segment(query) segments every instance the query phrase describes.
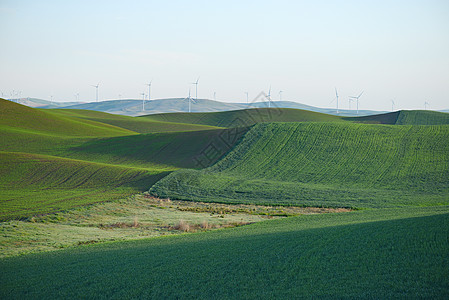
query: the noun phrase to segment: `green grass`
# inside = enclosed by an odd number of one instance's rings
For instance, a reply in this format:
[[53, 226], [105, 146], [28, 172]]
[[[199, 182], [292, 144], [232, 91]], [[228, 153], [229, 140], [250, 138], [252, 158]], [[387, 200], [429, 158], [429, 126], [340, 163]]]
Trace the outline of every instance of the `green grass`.
[[397, 120], [396, 124], [399, 125], [438, 125], [449, 124], [449, 113], [430, 111], [416, 110], [414, 111], [401, 111]]
[[370, 207], [389, 207], [409, 205], [434, 205], [449, 204], [449, 126], [401, 126], [325, 123], [272, 123], [255, 125], [246, 135], [243, 140], [234, 150], [212, 167], [200, 171], [190, 170], [180, 170], [171, 174], [154, 185], [150, 191], [154, 195], [176, 199], [231, 203], [249, 203], [363, 208]]
[[179, 299], [194, 299], [217, 298], [229, 299], [294, 298], [435, 298], [445, 299], [449, 294], [449, 248], [447, 242], [449, 231], [449, 212], [448, 207], [360, 211], [351, 213], [303, 216], [264, 222], [228, 230], [136, 241], [86, 246], [63, 251], [10, 258], [0, 260], [1, 297], [5, 299], [32, 298], [47, 299], [62, 298], [66, 299], [77, 298], [122, 299], [126, 298]]
[[244, 127], [256, 124], [256, 123], [277, 122], [338, 122], [343, 120], [340, 117], [314, 112], [296, 109], [282, 108], [256, 108], [254, 109], [250, 109], [219, 112], [197, 113], [172, 113], [158, 114], [139, 117], [140, 118], [156, 121], [171, 122], [191, 124], [197, 124], [222, 127]]
[[74, 158], [92, 161], [108, 163], [131, 166], [152, 167], [169, 167], [173, 170], [179, 168], [203, 168], [211, 165], [232, 149], [240, 140], [249, 128], [240, 128], [236, 129], [222, 129], [187, 132], [156, 133], [131, 136], [107, 138], [92, 140], [66, 150], [61, 155]]
[[[2, 191], [0, 197], [2, 205], [0, 209], [0, 219], [21, 218], [35, 214], [48, 213], [95, 202], [112, 200], [149, 189], [158, 179], [179, 168], [204, 168], [214, 163], [230, 150], [249, 128], [229, 129], [213, 129], [213, 127], [168, 123], [167, 131], [177, 128], [187, 131], [143, 134], [99, 122], [100, 119], [106, 119], [126, 121], [129, 126], [133, 124], [149, 128], [156, 123], [162, 127], [165, 123], [88, 111], [66, 111], [58, 113], [30, 108], [9, 101], [1, 100], [0, 143], [1, 158], [0, 169]], [[200, 132], [187, 130], [200, 127]], [[98, 121], [83, 119], [89, 117]]]
[[390, 113], [367, 116], [363, 117], [354, 117], [342, 118], [345, 120], [358, 123], [378, 124], [401, 125], [445, 125], [449, 124], [449, 114], [441, 112], [417, 110], [411, 111], [402, 110]]
[[119, 115], [115, 115], [102, 112], [76, 109], [54, 109], [50, 110], [41, 110], [57, 116], [67, 116], [77, 118], [83, 120], [88, 120], [98, 122], [115, 126], [136, 132], [141, 133], [166, 132], [195, 131], [218, 129], [214, 126], [210, 126], [191, 124], [186, 124], [158, 121], [154, 121], [149, 119], [141, 118]]
[[143, 191], [167, 174], [166, 170], [156, 169], [130, 168], [81, 161], [41, 155], [22, 153], [0, 152], [0, 181], [1, 193], [0, 220], [28, 217], [38, 214], [54, 212], [92, 203], [112, 200], [122, 198], [135, 193]]
[[120, 136], [126, 135], [137, 134], [135, 132], [115, 126], [94, 121], [55, 115], [50, 113], [14, 103], [6, 100], [0, 99], [0, 130], [13, 130], [32, 133], [41, 133], [47, 135], [85, 137], [95, 137]]

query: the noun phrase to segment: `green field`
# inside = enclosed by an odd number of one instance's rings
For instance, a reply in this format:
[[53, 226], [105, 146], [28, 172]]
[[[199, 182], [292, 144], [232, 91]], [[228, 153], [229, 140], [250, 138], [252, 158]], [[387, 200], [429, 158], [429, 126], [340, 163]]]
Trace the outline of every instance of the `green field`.
[[[449, 129], [447, 114], [423, 111], [404, 111], [368, 117], [345, 118], [291, 109], [256, 109], [218, 113], [164, 114], [134, 118], [80, 110], [37, 110], [0, 99], [0, 257], [0, 299], [36, 298], [41, 299], [91, 298], [110, 299], [149, 298], [163, 299], [360, 298], [449, 298]], [[316, 207], [350, 207], [358, 210], [328, 210], [335, 213], [313, 215], [297, 215], [327, 211]], [[189, 222], [194, 233], [181, 234], [181, 220]], [[146, 191], [165, 199], [153, 198], [147, 193], [131, 196]], [[18, 254], [52, 250], [46, 253]], [[167, 234], [171, 236], [147, 238]], [[227, 205], [240, 203], [253, 205]]]
[[0, 183], [1, 193], [0, 220], [28, 217], [34, 215], [59, 211], [96, 202], [107, 201], [118, 199], [143, 191], [169, 172], [159, 169], [137, 168], [127, 168], [118, 166], [87, 162], [76, 160], [24, 153], [0, 152]]
[[398, 126], [328, 123], [271, 123], [256, 125], [246, 134], [242, 142], [227, 156], [212, 167], [200, 171], [190, 170], [182, 170], [176, 171], [154, 185], [150, 191], [153, 195], [185, 200], [233, 203], [248, 203], [361, 208], [372, 207], [386, 207], [410, 205], [432, 205], [449, 204], [449, 127], [444, 125], [438, 126]]
[[197, 131], [211, 129], [217, 129], [217, 127], [192, 124], [184, 124], [171, 122], [155, 121], [145, 118], [139, 118], [120, 115], [115, 115], [96, 111], [68, 109], [56, 109], [48, 110], [41, 110], [43, 111], [58, 116], [67, 116], [83, 120], [88, 120], [98, 122], [115, 126], [136, 132], [141, 133], [166, 132], [187, 131]]
[[240, 110], [220, 112], [196, 113], [174, 113], [158, 114], [139, 117], [144, 119], [156, 121], [170, 122], [192, 124], [197, 124], [222, 127], [244, 127], [253, 125], [258, 123], [275, 122], [338, 122], [342, 121], [342, 118], [335, 116], [315, 112], [296, 109], [282, 108], [257, 108], [253, 109]]
[[223, 299], [300, 298], [420, 298], [445, 299], [449, 293], [449, 248], [447, 242], [449, 231], [449, 207], [433, 207], [363, 211], [348, 213], [293, 217], [288, 219], [268, 221], [232, 229], [128, 242], [119, 242], [80, 247], [63, 251], [9, 258], [0, 260], [1, 274], [0, 297], [4, 299], [35, 298], [41, 299], [74, 298], [126, 299], [130, 298], [179, 299], [194, 299], [217, 298]]
[[400, 110], [395, 112], [383, 114], [366, 116], [362, 117], [349, 117], [343, 118], [344, 120], [359, 123], [377, 124], [400, 125], [445, 125], [449, 124], [449, 114], [441, 112], [429, 111], [418, 110], [412, 111]]
[[[27, 107], [8, 101], [0, 100], [0, 129], [1, 175], [0, 183], [2, 189], [1, 198], [0, 219], [22, 218], [41, 213], [49, 213], [95, 202], [109, 201], [145, 191], [157, 181], [171, 171], [181, 168], [202, 168], [213, 164], [232, 148], [248, 129], [215, 129], [215, 127], [157, 122], [136, 118], [110, 115], [104, 113], [84, 111], [40, 110]], [[208, 145], [216, 145], [214, 153], [207, 152]], [[182, 129], [186, 131], [170, 132]], [[144, 134], [139, 132], [154, 132]]]

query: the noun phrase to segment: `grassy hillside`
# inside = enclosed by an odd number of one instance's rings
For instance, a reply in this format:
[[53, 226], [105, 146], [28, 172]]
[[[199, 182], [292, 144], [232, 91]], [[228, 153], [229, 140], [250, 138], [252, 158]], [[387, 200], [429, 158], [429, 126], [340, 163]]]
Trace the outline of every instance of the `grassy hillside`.
[[123, 242], [88, 246], [56, 252], [17, 257], [0, 260], [0, 297], [6, 299], [33, 298], [93, 298], [122, 299], [129, 298], [174, 299], [198, 299], [221, 298], [227, 299], [300, 298], [414, 298], [445, 299], [449, 293], [449, 269], [447, 237], [449, 233], [449, 207], [360, 211], [351, 213], [304, 216], [263, 222], [230, 230], [221, 230], [204, 233], [129, 242]]
[[403, 110], [390, 113], [374, 115], [362, 117], [344, 118], [344, 120], [360, 123], [377, 124], [404, 125], [445, 125], [449, 124], [449, 114], [441, 112], [420, 110], [408, 111]]
[[53, 110], [44, 110], [47, 112], [59, 116], [68, 116], [78, 118], [84, 120], [89, 120], [111, 125], [115, 126], [136, 132], [141, 133], [166, 132], [195, 131], [215, 129], [218, 127], [190, 124], [184, 124], [169, 122], [154, 121], [149, 119], [132, 117], [120, 115], [115, 115], [107, 113], [89, 110], [59, 109]]
[[[194, 168], [204, 168], [214, 163], [232, 148], [248, 129], [214, 129], [206, 126], [166, 123], [89, 111], [61, 111], [55, 112], [38, 110], [7, 101], [1, 101], [0, 142], [1, 159], [0, 166], [1, 202], [0, 219], [4, 219], [24, 217], [39, 213], [48, 213], [85, 204], [116, 199], [149, 189], [156, 181], [176, 169], [185, 167]], [[118, 126], [143, 131], [163, 130], [173, 130], [177, 128], [184, 131], [147, 134], [140, 134]], [[202, 129], [199, 131], [184, 132], [193, 129]]]
[[173, 199], [196, 200], [218, 202], [348, 207], [386, 207], [408, 205], [425, 205], [448, 204], [449, 197], [449, 126], [386, 126], [358, 124], [320, 123], [272, 123], [255, 125], [235, 149], [215, 165], [202, 171], [182, 170], [173, 173], [157, 183], [151, 188], [150, 192], [161, 197], [169, 197]]
[[399, 125], [438, 125], [449, 124], [449, 113], [421, 110], [415, 110], [413, 111], [401, 111], [398, 117], [396, 124]]
[[6, 100], [0, 99], [0, 128], [11, 129], [18, 131], [37, 133], [42, 133], [48, 135], [77, 136], [93, 136], [98, 137], [128, 135], [137, 133], [123, 128], [89, 120], [83, 120], [75, 118], [60, 116], [11, 102]]
[[314, 112], [295, 109], [281, 108], [258, 108], [256, 109], [252, 109], [222, 112], [200, 113], [187, 113], [165, 114], [150, 115], [141, 117], [147, 119], [157, 121], [172, 122], [192, 124], [198, 124], [222, 127], [230, 127], [249, 126], [257, 123], [276, 122], [329, 122], [342, 121], [340, 117], [323, 114]]
[[78, 206], [96, 202], [114, 200], [135, 193], [143, 191], [167, 174], [164, 170], [131, 168], [66, 159], [49, 156], [22, 153], [0, 152], [0, 186], [1, 190], [0, 203], [0, 220], [30, 216], [41, 213], [47, 213], [67, 209]]

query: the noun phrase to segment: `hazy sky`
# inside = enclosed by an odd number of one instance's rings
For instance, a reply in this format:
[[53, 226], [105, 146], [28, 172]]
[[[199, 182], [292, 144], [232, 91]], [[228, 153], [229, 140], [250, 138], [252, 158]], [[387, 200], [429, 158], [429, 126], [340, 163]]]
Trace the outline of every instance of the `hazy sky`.
[[215, 91], [218, 100], [232, 102], [246, 102], [245, 90], [251, 98], [272, 86], [272, 95], [277, 99], [279, 90], [283, 90], [282, 99], [322, 107], [335, 106], [330, 103], [335, 96], [334, 87], [340, 92], [340, 108], [348, 108], [348, 96], [354, 96], [365, 90], [360, 100], [360, 109], [391, 110], [391, 99], [395, 99], [398, 109], [422, 109], [426, 100], [432, 109], [449, 109], [449, 0], [397, 1], [147, 1], [41, 1], [0, 0], [0, 35], [2, 43], [0, 50], [0, 91], [9, 96], [13, 90], [21, 90], [21, 96], [49, 99], [52, 94], [56, 101], [74, 101], [78, 92], [82, 101], [94, 101], [96, 89], [90, 86], [99, 83], [100, 100], [123, 98], [142, 98], [141, 93], [147, 91], [146, 83], [153, 79], [152, 98], [183, 97], [187, 95], [191, 83], [199, 76], [198, 97], [212, 99]]

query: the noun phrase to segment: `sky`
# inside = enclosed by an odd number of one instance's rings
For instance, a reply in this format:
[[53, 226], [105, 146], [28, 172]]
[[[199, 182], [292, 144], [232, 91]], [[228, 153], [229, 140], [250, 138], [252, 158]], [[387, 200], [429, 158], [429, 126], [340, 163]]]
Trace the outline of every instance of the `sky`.
[[38, 98], [63, 102], [79, 100], [86, 102], [95, 101], [95, 85], [99, 82], [99, 99], [142, 99], [142, 93], [148, 93], [147, 83], [152, 82], [151, 99], [186, 97], [199, 76], [198, 98], [215, 99], [226, 102], [246, 102], [246, 91], [251, 100], [263, 91], [267, 93], [270, 87], [272, 98], [277, 100], [282, 89], [282, 99], [320, 107], [335, 107], [335, 87], [338, 91], [340, 108], [349, 108], [348, 98], [364, 92], [360, 99], [360, 109], [391, 110], [391, 100], [396, 101], [395, 109], [423, 109], [426, 100], [432, 110], [449, 109], [449, 0], [397, 1], [324, 1], [243, 1], [52, 1], [0, 0], [0, 91], [6, 99], [14, 92], [20, 91], [20, 96]]

